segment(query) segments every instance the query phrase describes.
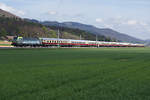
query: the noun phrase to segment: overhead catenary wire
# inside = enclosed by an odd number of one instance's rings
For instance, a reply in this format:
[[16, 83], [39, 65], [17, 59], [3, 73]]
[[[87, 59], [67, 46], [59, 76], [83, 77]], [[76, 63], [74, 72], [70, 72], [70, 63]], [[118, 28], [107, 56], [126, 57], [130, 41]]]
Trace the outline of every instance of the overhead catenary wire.
[[[58, 49], [60, 47], [59, 44], [60, 34], [60, 30], [61, 26], [58, 20], [58, 26], [57, 24], [58, 30], [57, 28], [57, 33], [58, 37], [57, 35], [58, 43]], [[60, 13], [59, 15], [59, 12], [61, 8], [61, 6], [63, 2], [63, 0], [58, 0], [57, 12], [57, 16], [59, 17]], [[58, 18], [58, 19], [59, 19], [60, 18]]]

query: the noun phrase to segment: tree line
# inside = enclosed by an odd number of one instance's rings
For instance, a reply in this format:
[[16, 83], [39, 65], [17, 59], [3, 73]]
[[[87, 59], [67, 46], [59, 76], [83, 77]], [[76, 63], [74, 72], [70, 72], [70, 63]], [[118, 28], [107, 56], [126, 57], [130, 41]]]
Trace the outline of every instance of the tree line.
[[[94, 35], [88, 32], [77, 29], [68, 28], [64, 27], [49, 26], [45, 26], [38, 23], [29, 22], [22, 19], [10, 18], [0, 17], [0, 39], [5, 38], [9, 35], [10, 36], [15, 36], [32, 37], [42, 37], [57, 38], [58, 33], [57, 35], [58, 28], [60, 31], [60, 38], [67, 38], [76, 39], [80, 39], [81, 36], [81, 39], [90, 40], [96, 40], [96, 35]], [[117, 41], [116, 39], [112, 39], [112, 38], [99, 35], [98, 36], [98, 40], [101, 41]]]

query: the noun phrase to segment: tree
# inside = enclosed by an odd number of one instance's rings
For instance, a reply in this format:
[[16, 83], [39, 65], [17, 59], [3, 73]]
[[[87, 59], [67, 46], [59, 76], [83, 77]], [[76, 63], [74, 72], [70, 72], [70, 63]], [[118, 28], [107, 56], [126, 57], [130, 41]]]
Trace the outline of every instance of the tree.
[[42, 28], [44, 32], [45, 35], [48, 31], [48, 30], [44, 25]]
[[0, 30], [0, 37], [6, 37], [7, 33], [5, 29], [3, 28], [1, 29]]

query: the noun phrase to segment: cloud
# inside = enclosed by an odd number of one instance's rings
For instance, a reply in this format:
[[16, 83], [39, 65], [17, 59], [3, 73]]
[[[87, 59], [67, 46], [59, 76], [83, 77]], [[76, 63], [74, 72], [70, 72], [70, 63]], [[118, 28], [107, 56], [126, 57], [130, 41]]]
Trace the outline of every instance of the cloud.
[[3, 3], [0, 3], [0, 9], [4, 10], [9, 12], [20, 16], [25, 15], [25, 12], [24, 12], [20, 10], [18, 10]]
[[128, 20], [127, 23], [129, 25], [136, 25], [138, 22], [135, 20]]
[[[100, 23], [94, 23], [98, 25], [98, 27], [105, 28], [110, 28], [122, 33], [124, 33], [128, 35], [142, 39], [149, 39], [150, 33], [150, 22], [148, 21], [136, 19], [123, 17], [119, 16], [115, 16], [117, 17], [109, 18], [104, 18], [101, 23], [101, 20], [100, 19]], [[97, 21], [99, 21], [98, 19]]]
[[96, 22], [100, 23], [104, 21], [102, 20], [104, 19], [98, 18], [97, 17]]
[[55, 11], [48, 11], [48, 14], [51, 15], [56, 15], [58, 13]]

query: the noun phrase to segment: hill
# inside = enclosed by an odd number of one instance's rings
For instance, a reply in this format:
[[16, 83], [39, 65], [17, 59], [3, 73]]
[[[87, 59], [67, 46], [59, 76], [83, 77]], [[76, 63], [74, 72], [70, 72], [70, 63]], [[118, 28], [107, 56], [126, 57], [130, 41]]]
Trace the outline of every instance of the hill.
[[57, 26], [59, 25], [63, 27], [67, 27], [77, 29], [83, 30], [87, 32], [89, 32], [93, 34], [103, 35], [104, 36], [117, 39], [117, 40], [125, 42], [134, 42], [132, 43], [138, 42], [142, 42], [144, 41], [130, 36], [128, 35], [124, 35], [126, 34], [120, 33], [118, 32], [108, 28], [103, 28], [105, 29], [95, 27], [95, 26], [83, 24], [74, 22], [66, 22], [62, 23], [47, 21], [43, 22], [41, 22], [41, 24], [49, 26]]
[[[82, 37], [82, 39], [89, 40], [95, 40], [95, 35], [85, 31], [78, 29], [68, 28], [64, 27], [52, 26], [46, 26], [39, 23], [35, 22], [36, 20], [33, 22], [29, 20], [25, 19], [21, 19], [21, 18], [14, 15], [8, 12], [1, 10], [0, 13], [0, 39], [3, 40], [7, 39], [7, 36], [15, 36], [32, 37], [44, 37], [57, 38], [57, 31], [59, 27], [61, 34], [60, 33], [60, 38], [73, 39], [80, 39], [80, 34]], [[100, 35], [99, 36], [99, 40], [104, 41], [116, 41], [116, 39], [111, 39], [107, 37]]]
[[150, 46], [150, 39], [146, 40], [145, 41], [145, 45]]
[[0, 17], [15, 18], [21, 19], [21, 18], [13, 14], [8, 12], [1, 9], [0, 10]]
[[15, 15], [10, 13], [3, 10], [0, 10], [0, 39], [2, 39], [2, 37], [6, 37], [6, 35], [15, 36], [34, 37], [47, 37], [56, 38], [57, 36], [57, 32], [58, 28], [59, 28], [61, 32], [61, 36], [59, 37], [63, 38], [80, 39], [80, 36], [82, 36], [82, 39], [91, 40], [95, 40], [97, 34], [98, 36], [98, 40], [103, 41], [113, 41], [132, 42], [142, 42], [142, 40], [123, 34], [122, 34], [111, 29], [102, 29], [89, 25], [73, 22], [67, 22], [61, 23], [48, 21], [40, 22], [38, 20], [30, 19], [23, 19]]

